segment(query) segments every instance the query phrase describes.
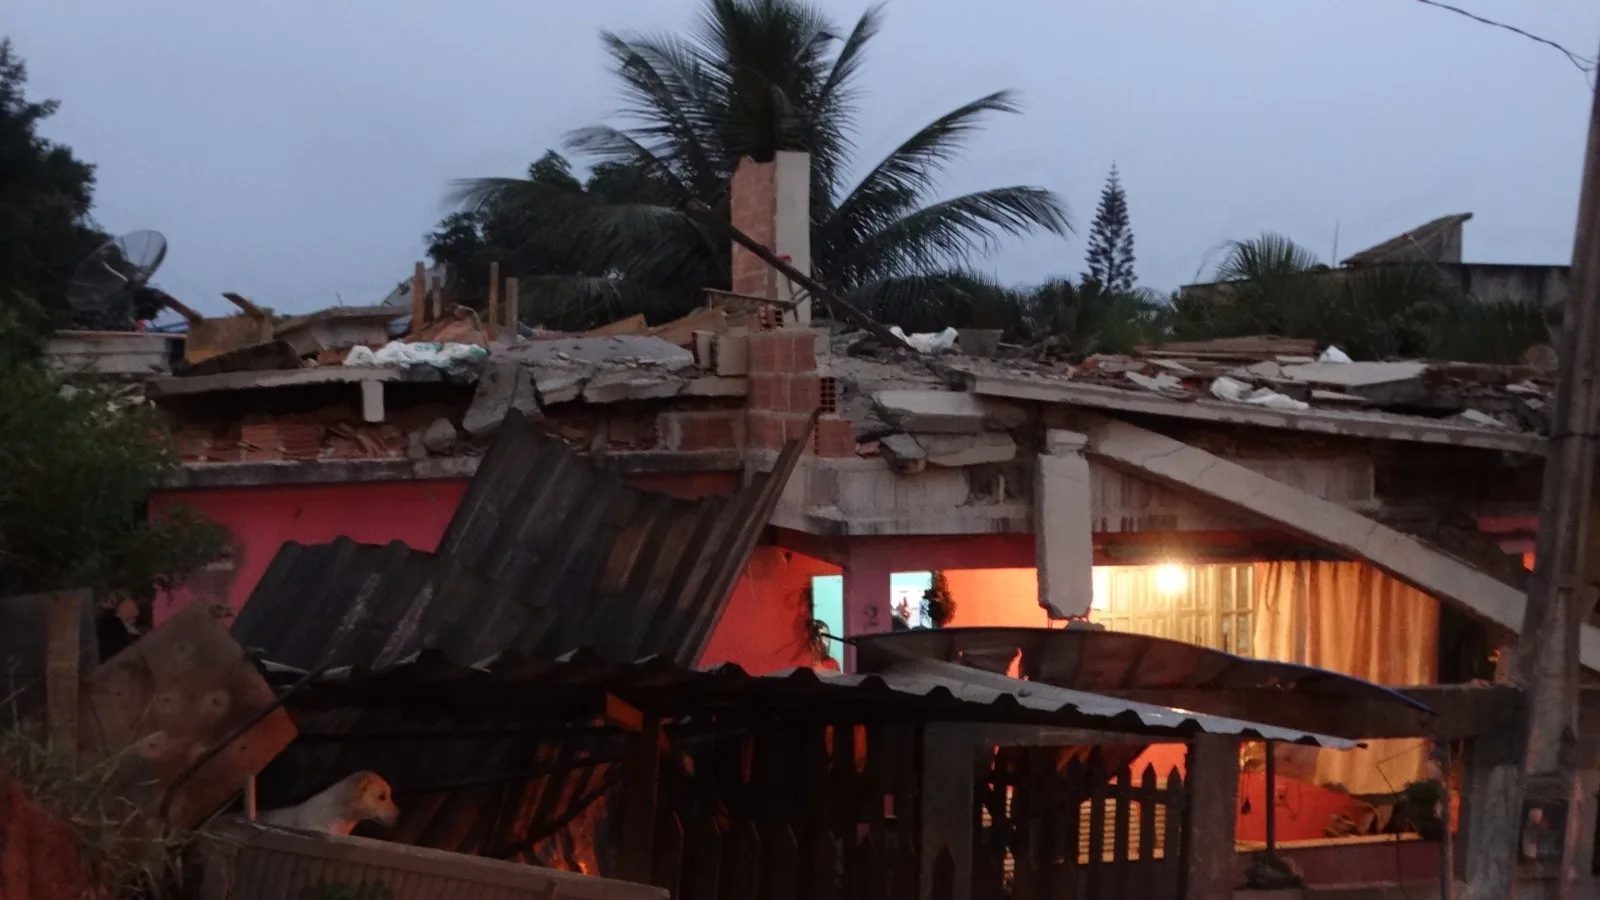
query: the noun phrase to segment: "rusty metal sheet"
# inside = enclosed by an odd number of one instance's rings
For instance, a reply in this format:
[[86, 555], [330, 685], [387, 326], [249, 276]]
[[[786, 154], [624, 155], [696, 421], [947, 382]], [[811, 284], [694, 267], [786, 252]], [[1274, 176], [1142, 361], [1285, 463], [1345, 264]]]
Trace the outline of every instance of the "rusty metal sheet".
[[[175, 778], [191, 761], [275, 703], [273, 690], [230, 635], [217, 609], [195, 604], [128, 647], [94, 671], [84, 684], [79, 717], [79, 768], [88, 769], [123, 754], [132, 764], [125, 776], [140, 806], [153, 813]], [[292, 741], [298, 732], [286, 711], [278, 709], [248, 730], [176, 787], [169, 808], [169, 822], [184, 828], [196, 825], [239, 792], [248, 776], [259, 772]]]

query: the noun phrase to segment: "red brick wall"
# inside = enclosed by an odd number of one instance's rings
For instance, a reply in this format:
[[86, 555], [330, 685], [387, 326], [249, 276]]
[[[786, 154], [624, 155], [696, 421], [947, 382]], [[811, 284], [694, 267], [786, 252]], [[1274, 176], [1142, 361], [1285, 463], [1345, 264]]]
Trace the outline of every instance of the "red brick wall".
[[[747, 157], [739, 163], [731, 183], [731, 220], [733, 225], [764, 246], [773, 247], [776, 241], [777, 187], [777, 166], [775, 162], [757, 163]], [[761, 260], [741, 247], [735, 246], [732, 253], [732, 290], [737, 293], [777, 300], [778, 283], [775, 272]]]
[[816, 335], [807, 328], [789, 328], [755, 332], [749, 335], [749, 392], [747, 397], [749, 446], [754, 449], [774, 450], [803, 433], [810, 416], [820, 407], [822, 399], [821, 379], [815, 356]]

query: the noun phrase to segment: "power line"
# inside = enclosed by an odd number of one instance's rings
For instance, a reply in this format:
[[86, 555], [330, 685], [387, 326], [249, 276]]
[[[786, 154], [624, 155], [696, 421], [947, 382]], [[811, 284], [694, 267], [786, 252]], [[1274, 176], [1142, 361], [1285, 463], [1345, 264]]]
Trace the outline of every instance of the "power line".
[[1435, 0], [1415, 0], [1418, 2], [1457, 14], [1483, 24], [1502, 29], [1555, 49], [1561, 53], [1581, 72], [1588, 74], [1596, 70], [1597, 64], [1595, 60], [1575, 53], [1558, 42], [1539, 36], [1512, 25], [1483, 17], [1453, 5]]

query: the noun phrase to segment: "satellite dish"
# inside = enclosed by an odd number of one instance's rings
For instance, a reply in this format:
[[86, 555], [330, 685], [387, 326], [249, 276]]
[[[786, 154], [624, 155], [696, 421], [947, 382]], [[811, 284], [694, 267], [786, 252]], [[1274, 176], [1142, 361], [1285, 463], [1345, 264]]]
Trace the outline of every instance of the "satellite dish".
[[67, 298], [75, 319], [126, 324], [132, 323], [135, 296], [147, 283], [164, 259], [167, 251], [167, 240], [159, 233], [151, 230], [138, 230], [104, 243], [79, 264], [67, 288]]

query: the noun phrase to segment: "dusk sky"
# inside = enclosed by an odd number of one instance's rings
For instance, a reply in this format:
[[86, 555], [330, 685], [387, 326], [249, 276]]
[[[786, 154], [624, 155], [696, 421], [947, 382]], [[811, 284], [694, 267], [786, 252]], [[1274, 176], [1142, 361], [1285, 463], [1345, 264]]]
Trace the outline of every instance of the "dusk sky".
[[[974, 267], [1015, 284], [1082, 272], [1085, 237], [1106, 172], [1115, 161], [1128, 191], [1141, 283], [1165, 291], [1194, 280], [1220, 242], [1273, 230], [1289, 235], [1327, 259], [1357, 250], [1445, 213], [1474, 212], [1464, 236], [1468, 261], [1560, 264], [1569, 260], [1590, 95], [1584, 77], [1559, 51], [1411, 0], [895, 0], [865, 66], [857, 159], [864, 170], [916, 128], [951, 108], [1001, 87], [1020, 91], [1025, 114], [995, 118], [944, 182], [949, 194], [1019, 182], [1059, 191], [1072, 208], [1078, 235], [1015, 241]], [[95, 217], [106, 230], [159, 229], [172, 246], [157, 283], [205, 313], [231, 311], [220, 292], [237, 291], [284, 312], [375, 302], [408, 273], [455, 177], [517, 174], [573, 128], [605, 120], [621, 103], [599, 41], [599, 31], [688, 31], [701, 0], [620, 0], [422, 3], [411, 0], [283, 0], [250, 4], [194, 0], [4, 0], [0, 28], [29, 65], [31, 96], [62, 101], [43, 131], [98, 166]], [[1592, 57], [1600, 38], [1600, 6], [1586, 0], [1458, 0], [1467, 10], [1512, 23]], [[869, 5], [863, 0], [823, 0], [822, 7], [845, 27]]]

